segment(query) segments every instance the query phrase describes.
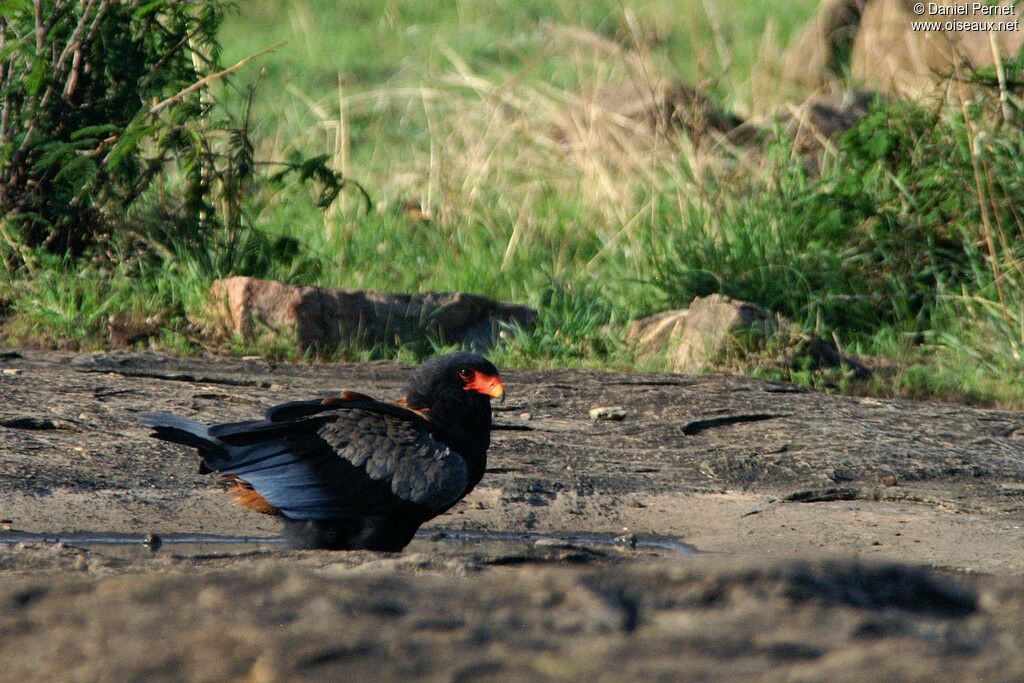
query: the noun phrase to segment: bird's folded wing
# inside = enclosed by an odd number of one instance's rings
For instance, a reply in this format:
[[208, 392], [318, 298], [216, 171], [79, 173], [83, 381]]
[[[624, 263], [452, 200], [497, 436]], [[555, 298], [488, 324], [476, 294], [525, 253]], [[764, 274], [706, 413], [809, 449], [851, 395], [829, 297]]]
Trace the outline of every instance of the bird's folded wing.
[[211, 426], [209, 434], [227, 446], [226, 454], [207, 457], [206, 464], [212, 469], [242, 478], [272, 506], [287, 516], [298, 519], [323, 519], [356, 515], [392, 514], [416, 510], [444, 510], [460, 498], [469, 482], [466, 462], [432, 434], [428, 422], [418, 415], [397, 406], [360, 396], [315, 408], [312, 402], [294, 402], [268, 411], [268, 420]]
[[329, 395], [320, 399], [292, 401], [274, 406], [266, 410], [264, 416], [266, 421], [275, 422], [285, 422], [328, 412], [344, 407], [351, 408], [366, 408], [377, 411], [401, 416], [405, 415], [405, 410], [396, 410], [396, 405], [382, 402], [362, 393], [350, 391], [344, 391], [337, 395]]

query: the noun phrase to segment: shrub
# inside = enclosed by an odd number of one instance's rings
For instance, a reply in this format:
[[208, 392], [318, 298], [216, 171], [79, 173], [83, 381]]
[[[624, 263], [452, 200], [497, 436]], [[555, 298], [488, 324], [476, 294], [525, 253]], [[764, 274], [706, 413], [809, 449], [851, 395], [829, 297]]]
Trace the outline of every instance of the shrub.
[[142, 237], [194, 255], [213, 250], [216, 263], [212, 271], [260, 270], [260, 255], [238, 249], [241, 242], [267, 242], [263, 251], [295, 252], [298, 247], [243, 233], [253, 227], [246, 219], [246, 204], [266, 185], [294, 181], [319, 184], [318, 205], [331, 204], [343, 185], [341, 176], [326, 166], [326, 155], [267, 165], [277, 172], [272, 176], [260, 175], [249, 135], [249, 98], [242, 97], [242, 114], [235, 116], [205, 88], [235, 68], [220, 70], [217, 31], [231, 3], [226, 0], [89, 0], [40, 0], [5, 3], [0, 25], [0, 222], [10, 261], [29, 261], [34, 249], [76, 257], [96, 245]]
[[154, 2], [41, 0], [5, 3], [0, 24], [0, 212], [5, 228], [4, 239], [21, 252], [40, 246], [57, 253], [78, 253], [114, 229], [119, 216], [159, 177], [166, 175], [165, 161], [173, 156], [191, 173], [193, 185], [202, 184], [195, 158], [203, 142], [187, 135], [179, 125], [203, 115], [203, 102], [197, 93], [166, 101], [190, 86], [216, 65], [218, 50], [215, 36], [227, 4], [224, 0], [158, 0]]

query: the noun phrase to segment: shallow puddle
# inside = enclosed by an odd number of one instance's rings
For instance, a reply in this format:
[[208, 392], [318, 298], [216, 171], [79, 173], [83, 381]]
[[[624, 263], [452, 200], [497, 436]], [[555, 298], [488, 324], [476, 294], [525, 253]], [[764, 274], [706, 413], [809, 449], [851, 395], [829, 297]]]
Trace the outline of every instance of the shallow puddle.
[[[214, 552], [221, 554], [245, 553], [264, 546], [281, 546], [284, 542], [282, 537], [272, 537], [174, 533], [154, 535], [87, 532], [51, 533], [9, 531], [0, 533], [0, 545], [14, 545], [20, 543], [43, 544], [63, 544], [80, 547], [99, 546], [113, 546], [128, 547], [158, 552], [166, 546], [174, 546], [174, 553], [192, 555]], [[596, 549], [612, 547], [626, 549], [663, 551], [680, 556], [688, 556], [698, 553], [695, 547], [673, 539], [653, 536], [617, 536], [597, 533], [546, 533], [452, 530], [440, 528], [431, 528], [418, 531], [414, 542], [434, 542], [463, 546], [469, 548], [485, 544], [517, 545], [521, 546], [560, 545]]]

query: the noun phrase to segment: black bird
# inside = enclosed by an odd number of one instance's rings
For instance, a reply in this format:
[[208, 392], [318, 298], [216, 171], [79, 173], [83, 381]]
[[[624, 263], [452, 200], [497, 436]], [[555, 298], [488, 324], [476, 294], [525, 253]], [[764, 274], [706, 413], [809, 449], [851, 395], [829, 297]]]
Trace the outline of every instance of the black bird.
[[200, 473], [219, 472], [235, 502], [251, 510], [282, 517], [287, 541], [294, 548], [357, 549], [401, 551], [424, 522], [446, 511], [471, 491], [484, 475], [491, 428], [491, 399], [504, 397], [504, 387], [495, 366], [479, 355], [464, 352], [433, 358], [412, 372], [402, 400], [389, 404], [352, 391], [316, 400], [288, 402], [268, 409], [263, 420], [209, 426], [169, 413], [149, 414], [143, 419], [155, 438], [195, 447], [202, 458]]

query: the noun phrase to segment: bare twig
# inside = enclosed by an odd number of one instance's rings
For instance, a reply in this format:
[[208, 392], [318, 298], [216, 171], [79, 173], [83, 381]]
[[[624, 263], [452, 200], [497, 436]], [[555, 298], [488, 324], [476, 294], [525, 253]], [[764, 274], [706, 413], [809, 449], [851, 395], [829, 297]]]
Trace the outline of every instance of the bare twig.
[[43, 21], [43, 11], [42, 0], [34, 0], [35, 26], [36, 56], [42, 57], [45, 42], [46, 32], [45, 25]]
[[214, 82], [239, 70], [257, 58], [281, 46], [283, 42], [248, 56], [232, 66], [210, 75], [206, 76], [172, 96], [158, 103], [149, 109], [149, 113], [154, 115], [172, 105], [179, 103], [192, 94], [208, 86]]
[[68, 57], [80, 48], [80, 41], [83, 30], [84, 31], [96, 0], [88, 0], [83, 10], [80, 18], [68, 41], [54, 65], [53, 71], [55, 78], [59, 78]]

